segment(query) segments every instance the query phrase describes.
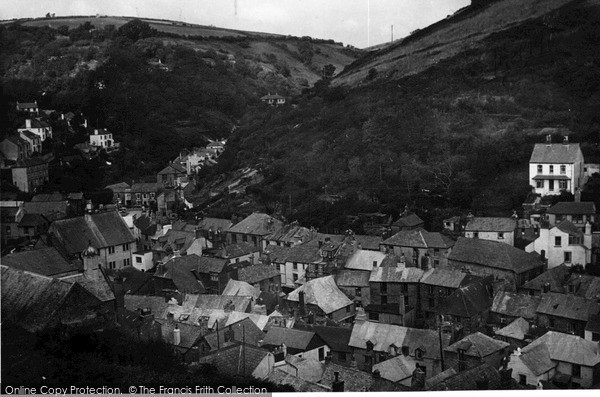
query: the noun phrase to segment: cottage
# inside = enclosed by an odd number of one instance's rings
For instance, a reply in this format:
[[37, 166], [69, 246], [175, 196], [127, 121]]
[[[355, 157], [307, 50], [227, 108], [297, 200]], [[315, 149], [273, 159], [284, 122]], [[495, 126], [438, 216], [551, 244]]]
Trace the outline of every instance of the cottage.
[[546, 215], [546, 219], [551, 227], [566, 220], [572, 223], [577, 227], [584, 231], [586, 223], [588, 222], [592, 224], [595, 222], [596, 210], [594, 202], [558, 202], [547, 210]]
[[527, 282], [518, 288], [519, 293], [520, 292], [526, 293], [532, 296], [538, 296], [543, 293], [550, 292], [565, 293], [566, 291], [565, 285], [570, 276], [570, 268], [563, 264], [556, 267], [549, 269], [533, 279]]
[[401, 262], [405, 262], [407, 267], [417, 267], [427, 271], [430, 267], [446, 266], [448, 257], [455, 242], [448, 237], [440, 233], [432, 233], [421, 229], [400, 231], [381, 243], [382, 249], [397, 256]]
[[291, 247], [281, 247], [269, 245], [266, 248], [265, 254], [268, 262], [279, 268], [281, 280], [281, 285], [290, 289], [294, 289], [300, 284], [300, 280], [306, 280], [306, 272], [312, 270], [313, 276], [324, 276], [326, 264], [322, 252], [318, 246], [304, 244]]
[[170, 290], [177, 291], [181, 293], [192, 294], [204, 293], [206, 289], [202, 282], [198, 279], [196, 271], [199, 265], [200, 257], [194, 254], [173, 258], [163, 265], [158, 267], [154, 275], [156, 287], [160, 290]]
[[485, 217], [474, 217], [469, 220], [465, 228], [465, 237], [470, 238], [482, 238], [480, 239], [502, 242], [514, 246], [515, 236], [515, 230], [517, 226], [517, 221], [513, 218]]
[[220, 248], [227, 244], [226, 232], [234, 223], [229, 219], [203, 217], [198, 223], [197, 227], [201, 232], [202, 236], [206, 239], [206, 248]]
[[587, 322], [591, 317], [600, 313], [600, 303], [594, 300], [590, 300], [577, 296], [568, 294], [568, 295], [549, 292], [542, 295], [540, 303], [537, 308], [537, 311], [539, 324], [553, 331], [563, 332], [573, 334], [584, 337], [584, 333]]
[[408, 387], [411, 386], [413, 373], [416, 369], [416, 362], [410, 358], [403, 355], [399, 355], [384, 361], [383, 361], [373, 366], [373, 372], [378, 374], [382, 378], [392, 382], [401, 384]]
[[541, 274], [545, 269], [545, 263], [537, 253], [528, 253], [506, 244], [492, 241], [459, 237], [448, 258], [449, 268], [469, 270], [473, 274], [480, 276], [493, 275], [496, 279], [503, 280], [509, 284], [519, 286]]
[[493, 299], [489, 321], [497, 327], [502, 327], [519, 318], [531, 321], [535, 320], [537, 316], [536, 312], [541, 300], [540, 296], [533, 296], [526, 294], [510, 292], [501, 290], [496, 293]]
[[20, 133], [23, 131], [29, 131], [39, 136], [42, 142], [49, 138], [52, 138], [52, 128], [48, 122], [38, 118], [33, 119], [26, 119], [25, 124], [16, 130]]
[[[200, 357], [228, 347], [234, 344], [242, 344], [260, 347], [261, 342], [265, 335], [254, 323], [250, 318], [246, 318], [221, 328], [217, 331], [204, 334], [193, 346], [197, 350], [196, 354]], [[196, 361], [197, 358], [195, 358], [189, 361]]]
[[[481, 390], [492, 390], [511, 389], [515, 388], [510, 380], [510, 374], [496, 368], [484, 362], [484, 363], [476, 367], [460, 372], [452, 374], [451, 372], [446, 373], [444, 379], [427, 390], [436, 391], [477, 391], [481, 394]], [[504, 381], [503, 376], [504, 372], [504, 379], [508, 375], [508, 382]]]
[[557, 225], [551, 228], [542, 226], [540, 230], [540, 236], [525, 248], [525, 252], [536, 252], [548, 259], [548, 267], [551, 268], [564, 264], [570, 266], [578, 264], [584, 265], [592, 262], [592, 228], [589, 222], [585, 225], [585, 233], [568, 220], [564, 220]]
[[267, 245], [284, 246], [289, 247], [300, 244], [310, 240], [313, 236], [314, 232], [309, 229], [298, 225], [296, 221], [292, 223], [285, 225], [271, 234], [265, 237], [265, 241]]
[[1, 227], [0, 232], [2, 237], [2, 241], [5, 245], [8, 240], [16, 239], [21, 237], [21, 230], [17, 227], [25, 215], [25, 211], [23, 210], [22, 201], [19, 205], [8, 207], [0, 206], [0, 223]]
[[311, 311], [316, 316], [322, 316], [337, 323], [350, 322], [354, 319], [355, 309], [353, 303], [336, 285], [333, 276], [328, 276], [309, 281], [305, 284], [291, 292], [286, 299], [291, 308], [302, 316], [310, 315]]
[[532, 335], [531, 333], [533, 329], [532, 325], [526, 320], [521, 317], [519, 317], [504, 327], [495, 331], [496, 338], [505, 342], [509, 343], [511, 347], [523, 347], [532, 341]]
[[236, 280], [230, 279], [224, 289], [222, 293], [223, 296], [243, 296], [250, 297], [254, 300], [257, 300], [260, 296], [260, 291], [251, 285], [245, 282]]
[[49, 178], [49, 169], [48, 162], [40, 157], [34, 158], [15, 161], [17, 162], [12, 167], [12, 180], [14, 185], [24, 192], [33, 192], [37, 188], [42, 186], [48, 182]]
[[177, 187], [181, 184], [181, 179], [187, 175], [187, 172], [185, 168], [179, 164], [175, 163], [171, 163], [157, 174], [157, 183], [164, 188], [168, 187], [170, 188]]
[[31, 146], [28, 141], [19, 136], [12, 136], [3, 140], [0, 144], [0, 150], [4, 156], [6, 160], [15, 161], [20, 160], [24, 160], [30, 157], [32, 153]]
[[568, 136], [565, 137], [562, 144], [552, 144], [549, 135], [546, 142], [535, 144], [529, 163], [529, 173], [530, 185], [533, 186], [535, 193], [543, 195], [558, 194], [562, 191], [566, 191], [573, 194], [582, 187], [585, 181], [584, 169], [584, 160], [579, 143], [569, 143]]
[[269, 92], [269, 94], [262, 97], [260, 99], [262, 102], [268, 104], [268, 105], [277, 106], [285, 104], [286, 100], [286, 98], [276, 93], [274, 94], [270, 94]]
[[238, 279], [253, 286], [261, 291], [270, 293], [279, 294], [281, 293], [281, 277], [279, 271], [271, 265], [263, 264], [256, 264], [238, 269]]
[[39, 115], [39, 107], [37, 103], [37, 101], [31, 102], [19, 102], [17, 101], [16, 105], [16, 109], [18, 112], [22, 112], [27, 113], [31, 116], [35, 116]]
[[131, 266], [131, 253], [136, 251], [136, 242], [135, 238], [119, 214], [115, 210], [96, 214], [87, 214], [83, 216], [55, 221], [49, 229], [52, 243], [60, 246], [72, 258], [78, 258], [83, 251], [87, 250], [90, 246], [97, 250], [97, 255], [95, 259], [96, 266], [101, 265], [106, 268], [114, 269]]
[[413, 230], [421, 228], [424, 226], [424, 221], [417, 215], [413, 213], [405, 213], [400, 216], [400, 218], [391, 224], [391, 229], [394, 234], [399, 231], [408, 230]]
[[219, 249], [207, 250], [205, 254], [219, 258], [227, 259], [231, 262], [239, 262], [246, 261], [252, 263], [250, 264], [258, 263], [259, 255], [259, 250], [254, 244], [247, 242], [238, 242], [240, 243], [227, 245]]
[[266, 214], [258, 213], [253, 213], [227, 230], [227, 238], [229, 243], [246, 242], [251, 242], [262, 252], [266, 246], [266, 238], [270, 235], [284, 227], [284, 223]]
[[556, 373], [567, 375], [569, 382], [569, 388], [578, 388], [576, 387], [588, 388], [596, 384], [600, 381], [600, 348], [597, 342], [588, 341], [578, 336], [557, 332], [549, 331], [541, 337], [537, 339], [521, 350], [521, 354], [527, 354], [540, 345], [545, 345], [549, 352], [551, 361], [556, 364]]
[[446, 366], [454, 368], [460, 372], [478, 366], [484, 362], [496, 368], [500, 368], [501, 359], [507, 355], [509, 343], [497, 340], [490, 337], [479, 332], [467, 335], [467, 336], [444, 349]]
[[131, 186], [125, 182], [118, 183], [106, 186], [105, 189], [110, 189], [113, 193], [113, 202], [114, 202], [120, 205], [127, 206], [131, 206]]
[[105, 129], [94, 129], [93, 134], [90, 134], [89, 138], [89, 142], [91, 146], [98, 147], [109, 151], [118, 146], [118, 145], [113, 139], [112, 133]]
[[352, 350], [349, 346], [350, 337], [353, 329], [346, 327], [324, 326], [296, 323], [293, 328], [314, 332], [329, 346], [330, 350], [326, 357], [326, 363], [331, 362], [345, 366], [352, 366]]
[[199, 359], [199, 364], [210, 364], [214, 366], [219, 373], [228, 375], [236, 379], [265, 379], [272, 372], [274, 360], [274, 354], [265, 349], [242, 343], [229, 346], [229, 347], [215, 351]]
[[512, 370], [512, 377], [523, 386], [537, 386], [542, 381], [550, 381], [554, 376], [556, 372], [557, 363], [551, 359], [549, 350], [545, 344], [539, 344], [523, 352], [519, 347], [510, 355], [510, 359], [508, 363], [508, 368]]
[[336, 285], [348, 298], [352, 300], [356, 307], [364, 307], [370, 305], [370, 286], [369, 281], [370, 275], [370, 271], [353, 270], [349, 269], [345, 269], [337, 272], [334, 276]]
[[156, 183], [133, 183], [130, 190], [131, 204], [133, 206], [151, 206], [157, 203], [157, 197], [159, 193], [162, 189], [160, 184]]
[[592, 315], [589, 319], [586, 325], [585, 332], [585, 339], [594, 342], [600, 342], [600, 315]]
[[222, 293], [230, 279], [238, 279], [239, 270], [243, 268], [252, 265], [248, 262], [231, 263], [226, 259], [206, 257], [197, 257], [196, 264], [195, 274], [205, 288], [207, 293], [216, 294]]

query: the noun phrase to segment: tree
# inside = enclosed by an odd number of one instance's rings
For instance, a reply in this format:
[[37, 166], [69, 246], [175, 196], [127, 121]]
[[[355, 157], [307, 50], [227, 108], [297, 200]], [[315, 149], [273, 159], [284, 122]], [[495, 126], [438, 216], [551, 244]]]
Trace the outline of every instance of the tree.
[[324, 66], [322, 70], [322, 78], [325, 79], [330, 79], [332, 78], [334, 74], [336, 69], [334, 65], [330, 64], [328, 64]]
[[135, 19], [122, 26], [117, 31], [119, 35], [126, 37], [135, 42], [136, 41], [141, 39], [155, 36], [157, 32], [156, 29], [153, 28], [147, 23], [138, 19]]

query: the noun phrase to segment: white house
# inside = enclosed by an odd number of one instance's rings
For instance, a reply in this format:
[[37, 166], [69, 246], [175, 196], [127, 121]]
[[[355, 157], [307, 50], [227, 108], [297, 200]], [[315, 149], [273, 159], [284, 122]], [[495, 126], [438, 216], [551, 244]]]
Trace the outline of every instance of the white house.
[[518, 347], [511, 355], [508, 364], [508, 368], [512, 370], [512, 377], [522, 385], [537, 386], [540, 381], [549, 381], [555, 375], [556, 371], [557, 363], [551, 360], [550, 353], [545, 344], [539, 344], [523, 352]]
[[132, 258], [133, 260], [132, 265], [137, 269], [145, 272], [153, 268], [153, 254], [151, 250], [146, 250], [144, 251], [138, 251], [132, 253]]
[[90, 135], [90, 145], [92, 146], [104, 148], [106, 149], [115, 146], [115, 143], [113, 139], [112, 133], [110, 133], [105, 129], [95, 129], [93, 134]]
[[588, 221], [585, 226], [585, 232], [583, 232], [568, 220], [566, 220], [551, 228], [547, 224], [540, 229], [540, 236], [531, 243], [525, 247], [525, 251], [530, 253], [534, 251], [548, 259], [548, 269], [564, 264], [568, 266], [575, 264], [584, 265], [591, 262], [592, 246], [592, 236], [591, 225]]
[[39, 136], [42, 142], [47, 139], [52, 137], [52, 127], [46, 122], [42, 120], [38, 119], [26, 119], [25, 124], [21, 126], [21, 127], [17, 129], [19, 133], [26, 131], [30, 131]]
[[554, 144], [550, 142], [550, 136], [548, 136], [546, 143], [535, 144], [534, 149], [529, 162], [529, 173], [530, 185], [534, 187], [535, 193], [543, 195], [557, 195], [563, 190], [567, 191], [575, 195], [576, 190], [582, 187], [585, 182], [584, 164], [584, 160], [582, 152], [578, 143], [569, 143], [567, 135], [562, 144]]
[[517, 225], [517, 219], [505, 217], [474, 217], [469, 220], [465, 228], [465, 237], [470, 238], [478, 238], [488, 240], [502, 242], [514, 246], [514, 236]]

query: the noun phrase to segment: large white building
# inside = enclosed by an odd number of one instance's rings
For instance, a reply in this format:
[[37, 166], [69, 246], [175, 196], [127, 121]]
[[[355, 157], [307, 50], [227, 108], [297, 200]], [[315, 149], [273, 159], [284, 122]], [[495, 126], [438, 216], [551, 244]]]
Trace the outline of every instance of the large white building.
[[546, 143], [535, 144], [535, 146], [529, 162], [529, 173], [530, 185], [534, 187], [535, 193], [543, 195], [558, 195], [563, 190], [575, 194], [576, 190], [582, 187], [585, 182], [584, 164], [584, 160], [582, 152], [578, 143], [569, 143], [567, 136], [561, 144], [550, 143], [549, 136]]
[[583, 232], [575, 226], [572, 222], [566, 220], [553, 227], [542, 227], [540, 230], [540, 236], [525, 248], [525, 252], [535, 252], [547, 258], [549, 269], [556, 267], [564, 263], [566, 266], [578, 265], [585, 265], [592, 262], [592, 229], [589, 221], [585, 226], [585, 232]]

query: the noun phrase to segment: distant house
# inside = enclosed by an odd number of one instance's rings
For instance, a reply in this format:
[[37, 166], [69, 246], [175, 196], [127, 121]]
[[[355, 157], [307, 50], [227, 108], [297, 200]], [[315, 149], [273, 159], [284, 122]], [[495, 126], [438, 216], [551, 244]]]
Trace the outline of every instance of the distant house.
[[493, 277], [488, 277], [460, 287], [447, 297], [439, 309], [444, 318], [453, 323], [454, 327], [459, 329], [464, 334], [472, 333], [484, 329], [487, 322], [492, 302], [492, 289]]
[[15, 165], [12, 166], [12, 180], [14, 185], [24, 192], [33, 192], [36, 188], [44, 185], [49, 179], [49, 169], [48, 162], [39, 157], [33, 158], [16, 161]]
[[132, 203], [131, 200], [131, 186], [125, 182], [120, 182], [120, 183], [109, 185], [104, 188], [113, 191], [114, 202], [120, 205], [126, 206], [130, 207]]
[[324, 270], [325, 264], [320, 250], [318, 246], [308, 245], [299, 245], [291, 247], [281, 247], [269, 245], [266, 248], [264, 253], [270, 263], [279, 268], [281, 280], [281, 285], [291, 289], [295, 289], [300, 284], [300, 280], [305, 280], [306, 271], [312, 266], [316, 267], [316, 277], [320, 274], [324, 276]]
[[400, 231], [381, 243], [381, 247], [390, 253], [394, 253], [400, 260], [400, 262], [405, 262], [408, 267], [417, 267], [426, 270], [432, 267], [445, 266], [449, 255], [454, 244], [454, 241], [448, 237], [440, 233], [434, 233], [428, 232], [422, 229]]
[[181, 179], [187, 175], [187, 172], [185, 168], [179, 164], [175, 163], [171, 163], [157, 174], [157, 183], [164, 187], [175, 187], [179, 186]]
[[266, 246], [266, 237], [283, 228], [284, 223], [266, 214], [260, 213], [253, 213], [238, 223], [230, 227], [227, 233], [227, 238], [229, 242], [234, 244], [238, 242], [252, 242], [262, 252]]
[[537, 253], [528, 253], [506, 244], [492, 241], [459, 237], [448, 258], [449, 266], [454, 269], [469, 270], [473, 275], [484, 276], [491, 275], [510, 284], [519, 286], [541, 274], [545, 269], [545, 263]]
[[467, 336], [447, 347], [444, 350], [446, 368], [450, 367], [455, 368], [458, 372], [473, 368], [478, 366], [485, 362], [495, 368], [499, 368], [503, 357], [508, 353], [509, 343], [494, 339], [478, 331]]
[[41, 119], [26, 119], [25, 124], [20, 126], [17, 130], [19, 133], [26, 130], [31, 132], [39, 136], [42, 142], [49, 138], [52, 138], [52, 127], [45, 121]]
[[238, 242], [240, 243], [227, 245], [219, 249], [207, 250], [206, 255], [227, 259], [232, 262], [236, 262], [247, 261], [253, 264], [258, 262], [259, 256], [258, 248], [254, 244], [247, 242]]
[[205, 217], [199, 221], [197, 227], [201, 232], [202, 236], [206, 239], [207, 248], [222, 248], [227, 242], [227, 230], [234, 224], [230, 219], [226, 219]]
[[32, 155], [31, 146], [26, 140], [19, 136], [13, 136], [5, 139], [0, 143], [0, 150], [3, 154], [6, 160], [14, 161], [27, 159]]
[[30, 239], [38, 238], [42, 235], [46, 234], [51, 222], [42, 215], [38, 214], [28, 214], [26, 213], [20, 221], [18, 225], [19, 230], [21, 235]]
[[197, 361], [198, 358], [220, 350], [225, 349], [232, 345], [241, 343], [246, 345], [259, 346], [265, 335], [253, 322], [250, 318], [246, 318], [222, 328], [217, 331], [208, 333], [200, 337], [198, 341], [194, 343], [193, 347], [197, 352], [197, 356], [188, 361]]
[[53, 244], [59, 244], [71, 258], [77, 258], [91, 246], [98, 252], [95, 262], [103, 267], [111, 269], [117, 269], [131, 265], [131, 253], [136, 251], [136, 240], [119, 214], [115, 211], [93, 214], [87, 214], [83, 216], [55, 221], [51, 226], [49, 230]]
[[295, 323], [294, 328], [303, 330], [312, 331], [316, 333], [329, 346], [330, 350], [326, 356], [326, 360], [344, 366], [352, 366], [352, 349], [349, 345], [350, 337], [352, 332], [352, 328], [346, 327], [323, 326], [315, 325], [308, 325], [299, 323]]
[[374, 365], [373, 368], [373, 372], [378, 374], [382, 378], [405, 386], [410, 387], [413, 382], [412, 380], [413, 374], [416, 369], [416, 362], [410, 358], [403, 355], [398, 355]]
[[583, 231], [587, 222], [592, 224], [595, 222], [596, 210], [594, 202], [558, 202], [546, 211], [546, 216], [548, 223], [552, 226], [556, 225], [565, 220], [569, 221], [579, 228]]
[[42, 145], [40, 137], [32, 132], [27, 130], [20, 132], [19, 136], [29, 144], [31, 153], [32, 153], [36, 152], [41, 153], [42, 149]]
[[369, 280], [370, 290], [370, 304], [364, 308], [369, 316], [369, 320], [376, 321], [383, 323], [394, 324], [406, 326], [413, 326], [417, 317], [419, 294], [419, 282], [424, 273], [420, 268], [410, 267], [406, 267], [399, 263], [396, 267], [392, 266], [377, 267], [372, 270]]
[[552, 361], [548, 347], [544, 344], [538, 344], [524, 351], [518, 348], [510, 355], [510, 359], [508, 363], [508, 368], [512, 370], [512, 377], [523, 386], [537, 386], [542, 381], [550, 381], [556, 373], [557, 362]]
[[112, 149], [117, 146], [117, 145], [113, 138], [112, 133], [105, 129], [94, 129], [93, 134], [90, 134], [89, 138], [89, 142], [91, 146], [99, 147], [107, 150], [108, 151]]
[[157, 203], [157, 197], [162, 188], [160, 184], [156, 183], [132, 183], [130, 191], [131, 205], [136, 206], [149, 206]]
[[247, 283], [239, 280], [230, 279], [224, 289], [221, 295], [226, 296], [245, 296], [253, 298], [254, 300], [258, 299], [261, 293], [258, 289]]
[[285, 225], [264, 238], [267, 245], [284, 246], [289, 247], [303, 243], [310, 240], [313, 236], [313, 231], [297, 224], [297, 222], [293, 222], [293, 223]]
[[552, 362], [556, 364], [556, 372], [566, 375], [567, 384], [567, 388], [589, 388], [600, 381], [600, 347], [597, 342], [592, 342], [584, 339], [578, 336], [557, 332], [549, 331], [541, 337], [537, 339], [521, 350], [521, 354], [525, 355], [529, 353], [540, 345], [545, 345], [548, 350]]
[[276, 93], [274, 94], [270, 94], [269, 92], [269, 94], [262, 97], [260, 99], [262, 102], [267, 104], [276, 106], [285, 104], [286, 100], [286, 98]]
[[517, 226], [517, 221], [513, 218], [475, 217], [470, 219], [465, 228], [465, 237], [470, 238], [479, 238], [487, 240], [502, 242], [513, 246], [515, 238], [515, 230]]
[[30, 102], [18, 102], [17, 100], [16, 106], [16, 110], [19, 112], [23, 112], [27, 113], [31, 116], [38, 116], [39, 114], [39, 108], [37, 102], [38, 101]]
[[585, 181], [584, 168], [584, 158], [579, 143], [569, 143], [567, 135], [562, 144], [554, 144], [550, 142], [550, 136], [547, 136], [547, 143], [541, 143], [535, 144], [529, 163], [529, 173], [530, 185], [533, 186], [535, 193], [543, 195], [553, 194], [556, 195], [562, 191], [566, 191], [575, 194], [576, 190], [582, 188]]
[[540, 236], [525, 248], [525, 252], [535, 252], [548, 259], [548, 268], [553, 268], [562, 264], [567, 266], [578, 265], [585, 265], [592, 262], [592, 246], [593, 238], [591, 225], [588, 221], [583, 232], [568, 220], [564, 220], [552, 228], [544, 227], [540, 228]]
[[354, 317], [355, 311], [353, 303], [336, 285], [332, 276], [313, 279], [290, 293], [286, 299], [290, 307], [301, 316], [310, 316], [311, 311], [317, 317], [324, 317], [338, 323], [346, 322], [351, 323]]
[[0, 232], [2, 237], [2, 241], [5, 245], [8, 240], [16, 239], [21, 237], [21, 231], [17, 226], [25, 215], [22, 205], [17, 206], [5, 207], [0, 207], [0, 221], [1, 227]]
[[454, 233], [460, 232], [460, 216], [455, 216], [443, 220], [443, 225], [444, 229]]
[[520, 317], [519, 317], [504, 327], [495, 331], [495, 338], [508, 343], [513, 347], [523, 347], [530, 343], [533, 339], [533, 332], [535, 325]]
[[539, 305], [541, 297], [537, 296], [533, 296], [525, 294], [506, 291], [499, 291], [495, 293], [490, 314], [490, 323], [498, 327], [503, 327], [507, 325], [518, 318], [522, 318], [528, 321], [535, 321], [537, 316], [536, 311]]
[[424, 227], [424, 221], [417, 215], [413, 213], [408, 214], [403, 214], [399, 219], [392, 223], [391, 228], [392, 232], [395, 233], [399, 231], [408, 230], [413, 230]]
[[[235, 344], [223, 349], [219, 350], [202, 357], [198, 360], [200, 364], [212, 364], [220, 374], [225, 374], [236, 379], [265, 379], [272, 371], [274, 361], [274, 357], [272, 353], [265, 349], [246, 344]], [[239, 365], [240, 361], [240, 357], [244, 357], [243, 361], [243, 365]]]
[[319, 361], [324, 361], [330, 349], [322, 338], [318, 336], [315, 332], [281, 327], [271, 327], [262, 342], [262, 346], [273, 352], [280, 351], [279, 349], [283, 347], [284, 355], [289, 354], [302, 358], [313, 359]]
[[538, 276], [519, 287], [518, 291], [534, 296], [538, 296], [543, 293], [550, 292], [565, 293], [566, 291], [565, 285], [570, 276], [570, 268], [563, 264], [547, 270]]
[[238, 279], [256, 287], [261, 291], [265, 292], [278, 294], [281, 293], [281, 277], [279, 271], [271, 265], [263, 264], [254, 264], [254, 265], [243, 267], [238, 270]]
[[337, 272], [334, 276], [336, 284], [341, 291], [352, 300], [356, 307], [363, 307], [370, 304], [370, 289], [369, 280], [371, 272], [367, 271], [345, 269]]
[[594, 342], [600, 342], [600, 315], [595, 315], [590, 317], [587, 323], [585, 330], [585, 339]]
[[583, 338], [585, 334], [586, 324], [592, 316], [600, 314], [600, 304], [595, 300], [591, 300], [581, 297], [569, 294], [561, 294], [549, 292], [541, 296], [540, 303], [537, 308], [538, 321], [540, 325], [550, 330], [578, 335]]
[[52, 200], [45, 201], [47, 200], [34, 201], [37, 196], [36, 195], [32, 201], [23, 203], [23, 208], [27, 214], [38, 214], [44, 216], [47, 220], [51, 222], [62, 219], [73, 215], [73, 212], [67, 200], [62, 200], [56, 201]]

